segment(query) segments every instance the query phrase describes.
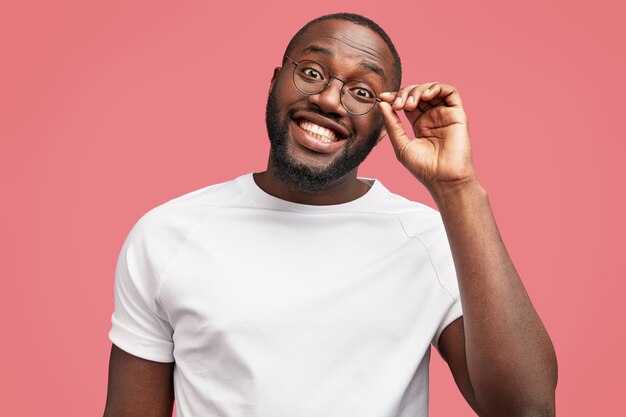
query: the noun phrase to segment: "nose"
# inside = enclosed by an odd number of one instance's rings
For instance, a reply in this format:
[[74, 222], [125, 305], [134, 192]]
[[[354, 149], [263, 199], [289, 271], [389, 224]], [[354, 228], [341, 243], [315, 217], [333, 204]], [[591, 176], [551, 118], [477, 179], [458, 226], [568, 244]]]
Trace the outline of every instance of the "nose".
[[347, 113], [341, 102], [341, 98], [344, 82], [338, 78], [332, 77], [331, 78], [328, 85], [319, 93], [309, 96], [309, 101], [317, 105], [324, 113], [331, 113], [343, 116], [345, 116]]

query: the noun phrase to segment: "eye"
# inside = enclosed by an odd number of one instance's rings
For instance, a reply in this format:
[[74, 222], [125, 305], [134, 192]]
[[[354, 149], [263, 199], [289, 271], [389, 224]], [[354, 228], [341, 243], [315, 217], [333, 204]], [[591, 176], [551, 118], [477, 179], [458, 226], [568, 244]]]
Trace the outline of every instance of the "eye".
[[321, 80], [323, 79], [323, 76], [321, 72], [313, 68], [307, 67], [309, 68], [304, 68], [302, 69], [302, 73], [306, 76], [312, 79]]
[[372, 101], [376, 99], [376, 95], [371, 88], [370, 88], [365, 84], [356, 82], [356, 83], [349, 85], [347, 89], [352, 97], [356, 100], [362, 102], [366, 102], [370, 103]]
[[355, 96], [365, 98], [372, 98], [373, 96], [373, 92], [369, 91], [368, 89], [360, 87], [356, 87], [352, 89], [352, 92]]

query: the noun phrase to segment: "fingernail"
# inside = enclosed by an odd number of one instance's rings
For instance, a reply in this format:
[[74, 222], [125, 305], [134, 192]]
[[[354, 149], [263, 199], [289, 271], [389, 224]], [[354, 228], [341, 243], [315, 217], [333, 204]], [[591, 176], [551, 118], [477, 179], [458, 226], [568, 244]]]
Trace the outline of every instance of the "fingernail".
[[429, 94], [431, 90], [430, 89], [426, 89], [428, 90], [425, 90], [423, 94], [425, 95]]
[[398, 105], [402, 103], [402, 98], [400, 97], [398, 97], [394, 102], [395, 105]]
[[413, 103], [415, 100], [416, 99], [412, 96], [410, 96], [407, 101], [409, 102], [407, 103]]

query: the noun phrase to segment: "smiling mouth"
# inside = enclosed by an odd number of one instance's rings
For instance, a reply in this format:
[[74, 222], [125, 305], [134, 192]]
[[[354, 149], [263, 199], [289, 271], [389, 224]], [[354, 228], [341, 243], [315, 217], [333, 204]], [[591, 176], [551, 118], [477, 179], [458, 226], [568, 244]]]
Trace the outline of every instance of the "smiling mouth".
[[339, 139], [339, 135], [334, 131], [325, 127], [316, 124], [304, 119], [298, 120], [298, 126], [302, 129], [306, 131], [313, 137], [321, 142], [328, 143], [337, 142]]

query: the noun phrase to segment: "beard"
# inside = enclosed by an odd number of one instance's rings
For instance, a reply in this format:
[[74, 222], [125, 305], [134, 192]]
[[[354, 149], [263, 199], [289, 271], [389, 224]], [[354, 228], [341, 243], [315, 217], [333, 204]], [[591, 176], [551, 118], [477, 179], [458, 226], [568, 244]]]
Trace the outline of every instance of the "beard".
[[360, 165], [365, 159], [377, 143], [383, 125], [381, 124], [362, 140], [353, 144], [354, 137], [349, 137], [343, 151], [328, 165], [324, 167], [315, 167], [306, 165], [296, 159], [289, 150], [288, 140], [289, 126], [293, 112], [289, 112], [283, 121], [279, 120], [279, 110], [274, 89], [269, 93], [266, 109], [266, 125], [271, 146], [270, 155], [270, 160], [273, 167], [275, 177], [281, 182], [290, 188], [307, 192], [317, 192], [325, 190], [335, 182]]

